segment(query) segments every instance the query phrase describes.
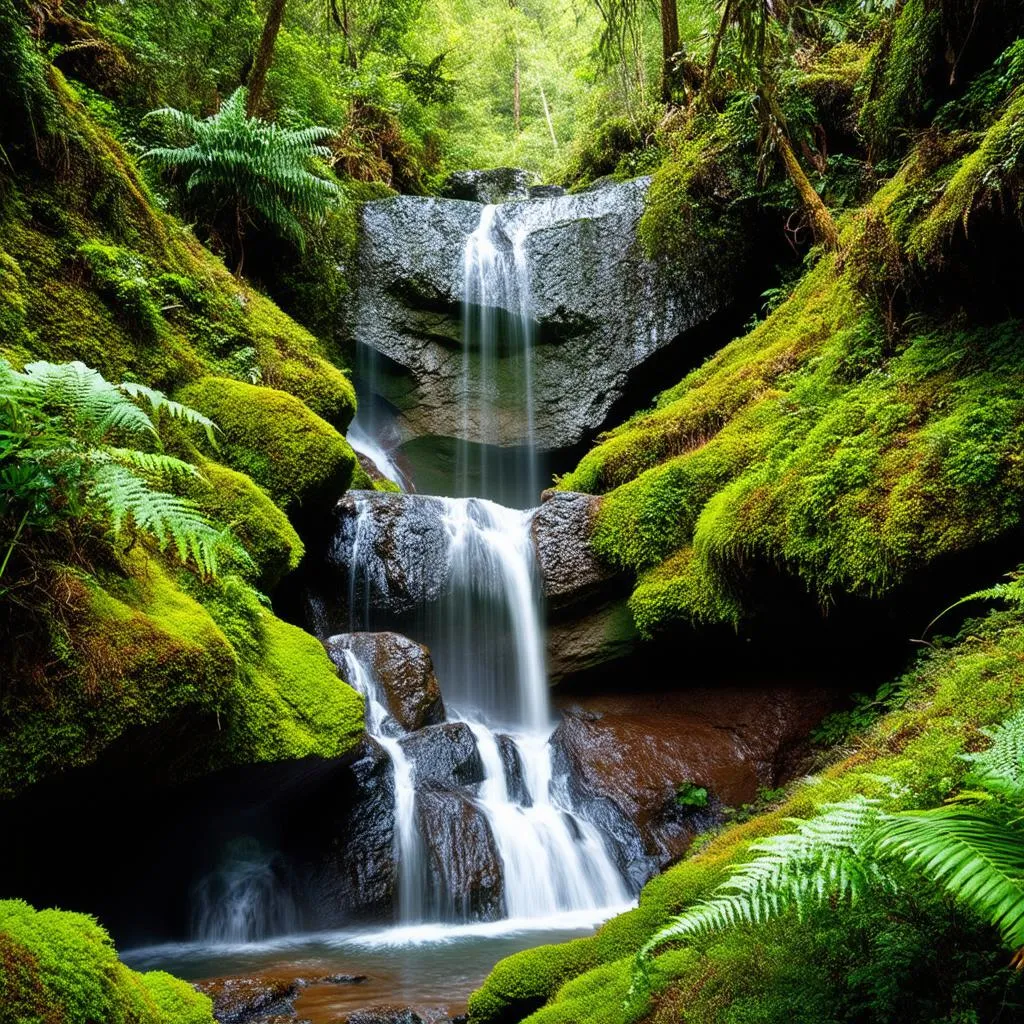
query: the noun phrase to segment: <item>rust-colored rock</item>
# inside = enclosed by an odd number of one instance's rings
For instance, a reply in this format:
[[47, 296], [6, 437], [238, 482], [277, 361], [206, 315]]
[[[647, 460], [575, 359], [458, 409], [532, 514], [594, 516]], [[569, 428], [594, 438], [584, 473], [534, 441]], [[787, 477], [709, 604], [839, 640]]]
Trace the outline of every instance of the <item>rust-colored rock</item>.
[[[588, 817], [616, 838], [624, 866], [638, 883], [683, 854], [695, 833], [712, 825], [724, 806], [736, 806], [755, 800], [759, 787], [774, 787], [793, 775], [805, 750], [806, 736], [827, 710], [827, 699], [821, 691], [797, 687], [752, 688], [704, 689], [665, 694], [612, 695], [591, 698], [568, 707], [553, 737], [556, 771], [566, 773], [573, 799]], [[676, 789], [687, 782], [708, 789], [709, 804], [706, 809], [678, 806]]]

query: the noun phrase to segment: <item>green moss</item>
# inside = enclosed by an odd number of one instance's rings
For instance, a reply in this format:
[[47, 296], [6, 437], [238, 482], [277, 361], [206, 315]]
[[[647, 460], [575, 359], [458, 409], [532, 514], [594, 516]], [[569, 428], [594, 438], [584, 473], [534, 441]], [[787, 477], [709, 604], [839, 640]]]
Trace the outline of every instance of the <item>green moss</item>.
[[178, 398], [213, 419], [222, 432], [219, 439], [221, 457], [233, 468], [248, 475], [268, 492], [275, 502], [287, 510], [340, 495], [348, 488], [356, 463], [355, 455], [345, 439], [328, 423], [315, 414], [293, 395], [266, 387], [260, 387], [225, 378], [207, 377], [183, 389]]
[[[731, 866], [743, 860], [753, 840], [787, 830], [789, 818], [811, 815], [818, 806], [860, 793], [881, 798], [894, 809], [939, 804], [956, 786], [966, 770], [960, 754], [977, 747], [982, 729], [1003, 719], [1021, 705], [1024, 679], [1024, 626], [1016, 616], [1001, 614], [972, 625], [970, 638], [951, 648], [935, 651], [899, 683], [907, 698], [902, 708], [889, 712], [859, 741], [855, 752], [811, 777], [792, 784], [785, 799], [773, 809], [709, 837], [696, 852], [645, 885], [637, 908], [607, 922], [591, 937], [520, 952], [498, 963], [485, 983], [470, 999], [470, 1018], [475, 1023], [527, 1020], [534, 1024], [575, 1024], [581, 1020], [617, 1023], [649, 1018], [650, 1004], [624, 1006], [632, 955], [678, 911], [709, 894]], [[721, 1016], [735, 996], [751, 990], [783, 999], [763, 972], [766, 942], [773, 951], [768, 976], [790, 963], [805, 973], [824, 955], [811, 934], [801, 933], [796, 921], [787, 920], [768, 930], [741, 929], [659, 956], [652, 990], [666, 1010], [681, 993], [685, 998], [685, 1020], [762, 1020], [768, 1017]], [[728, 963], [751, 975], [754, 983], [741, 993], [717, 981], [733, 975]], [[889, 916], [889, 899], [883, 898], [865, 929], [878, 931]], [[845, 916], [828, 935], [852, 930]], [[946, 912], [938, 905], [938, 927], [949, 927]], [[817, 1021], [813, 1007], [802, 1020]], [[994, 972], [1002, 966], [990, 955]], [[1007, 982], [996, 978], [998, 992]]]
[[259, 653], [244, 664], [237, 703], [230, 715], [228, 745], [233, 760], [247, 763], [307, 757], [338, 757], [352, 749], [363, 733], [363, 699], [340, 678], [320, 643], [313, 637], [261, 610], [259, 614]]
[[937, 65], [943, 60], [941, 5], [925, 0], [908, 0], [902, 6], [895, 20], [885, 26], [883, 35], [872, 56], [866, 73], [867, 95], [860, 116], [860, 128], [867, 138], [872, 153], [880, 157], [892, 157], [907, 149], [910, 134], [924, 124], [932, 94], [930, 86]]
[[122, 965], [107, 933], [91, 916], [54, 910], [37, 911], [19, 900], [0, 901], [0, 1024], [63, 1024], [67, 1022], [102, 1022], [106, 1024], [213, 1024], [211, 1000], [185, 983], [159, 972], [141, 975]]
[[192, 485], [190, 495], [216, 521], [230, 526], [234, 535], [241, 541], [256, 566], [255, 582], [268, 593], [286, 573], [296, 568], [303, 556], [305, 546], [285, 515], [266, 493], [247, 476], [214, 462], [208, 461], [201, 465], [203, 481]]
[[[128, 730], [157, 725], [180, 715], [209, 720], [228, 705], [236, 677], [236, 656], [226, 637], [203, 607], [178, 588], [158, 563], [138, 556], [130, 563], [131, 577], [105, 580], [106, 590], [95, 579], [67, 574], [62, 583], [74, 607], [68, 633], [70, 647], [50, 672], [56, 686], [33, 694], [8, 694], [2, 707], [3, 741], [0, 745], [0, 794], [10, 796], [42, 777], [92, 762]], [[59, 657], [65, 641], [53, 649]]]

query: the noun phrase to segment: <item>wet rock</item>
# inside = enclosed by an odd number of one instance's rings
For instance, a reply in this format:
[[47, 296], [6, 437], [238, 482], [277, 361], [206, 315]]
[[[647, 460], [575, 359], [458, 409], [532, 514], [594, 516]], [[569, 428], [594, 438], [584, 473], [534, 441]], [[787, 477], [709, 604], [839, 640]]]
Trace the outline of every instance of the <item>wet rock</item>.
[[[649, 180], [639, 179], [585, 193], [512, 203], [499, 207], [495, 229], [498, 248], [511, 248], [513, 238], [520, 238], [537, 342], [532, 360], [535, 419], [532, 436], [523, 409], [503, 409], [495, 444], [518, 446], [532, 437], [540, 449], [562, 449], [578, 443], [603, 424], [634, 373], [650, 357], [718, 310], [726, 299], [720, 282], [694, 273], [684, 278], [646, 257], [636, 235]], [[374, 383], [378, 395], [399, 412], [398, 423], [406, 437], [476, 438], [482, 417], [474, 402], [462, 402], [463, 355], [461, 337], [465, 241], [478, 225], [482, 208], [465, 200], [403, 196], [364, 204], [354, 334], [381, 356], [389, 369]], [[519, 316], [519, 305], [509, 296], [507, 314]]]
[[534, 199], [548, 199], [568, 195], [566, 189], [561, 186], [555, 185], [534, 185], [529, 188], [529, 198]]
[[292, 979], [259, 976], [222, 978], [196, 983], [195, 987], [210, 997], [213, 1002], [214, 1017], [221, 1024], [256, 1024], [279, 1014], [294, 1022], [294, 1002], [300, 991], [300, 985]]
[[450, 572], [448, 553], [450, 540], [444, 518], [445, 506], [439, 499], [411, 494], [364, 491], [345, 495], [336, 505], [337, 528], [327, 563], [338, 573], [343, 589], [348, 592], [356, 544], [360, 550], [358, 578], [354, 581], [358, 601], [378, 611], [395, 616], [406, 614], [421, 605], [435, 601], [443, 594]]
[[427, 839], [427, 880], [433, 912], [431, 916], [444, 921], [498, 920], [504, 912], [503, 883], [501, 861], [487, 820], [475, 803], [462, 792], [429, 789], [419, 792], [417, 800], [420, 834]]
[[496, 738], [502, 760], [508, 796], [511, 801], [526, 807], [532, 806], [532, 799], [528, 791], [522, 758], [514, 741], [509, 735], [499, 734]]
[[388, 477], [382, 472], [370, 456], [364, 453], [356, 451], [356, 456], [360, 466], [374, 484], [390, 482]]
[[397, 870], [394, 854], [394, 781], [392, 764], [383, 748], [367, 736], [355, 756], [325, 792], [318, 813], [303, 820], [304, 873], [308, 880], [313, 927], [337, 927], [353, 920], [389, 920], [397, 882]]
[[589, 545], [593, 524], [602, 500], [597, 496], [573, 492], [550, 490], [544, 493], [542, 503], [533, 515], [531, 529], [546, 602], [550, 608], [556, 609], [579, 602], [608, 589], [608, 585], [620, 575], [618, 571], [600, 560]]
[[429, 727], [411, 734], [400, 741], [405, 754], [414, 763], [414, 780], [416, 788], [431, 787], [446, 789], [469, 785], [483, 781], [484, 769], [474, 736], [469, 726], [462, 722], [454, 722]]
[[483, 204], [494, 204], [529, 198], [536, 186], [532, 186], [533, 175], [526, 170], [514, 168], [498, 168], [486, 170], [468, 170], [454, 172], [447, 177], [439, 193], [446, 198], [463, 200]]
[[410, 732], [445, 721], [445, 711], [441, 693], [428, 649], [397, 632], [339, 634], [324, 642], [328, 653], [343, 675], [346, 668], [344, 652], [350, 650], [362, 664], [369, 667], [384, 699], [385, 705], [403, 731]]
[[422, 1019], [413, 1009], [388, 1006], [382, 1006], [354, 1011], [337, 1023], [339, 1024], [381, 1024], [424, 1024]]
[[578, 493], [549, 490], [544, 493], [542, 503], [533, 516], [531, 528], [549, 619], [547, 642], [549, 672], [552, 682], [557, 684], [567, 677], [627, 655], [634, 649], [638, 635], [626, 602], [630, 586], [626, 576], [600, 560], [592, 550], [590, 540], [594, 521], [602, 501], [600, 497]]
[[[552, 738], [555, 772], [561, 777], [576, 807], [616, 840], [621, 865], [636, 885], [683, 854], [695, 833], [718, 821], [722, 806], [737, 806], [754, 800], [760, 787], [775, 787], [791, 775], [808, 733], [826, 711], [827, 701], [822, 692], [795, 687], [777, 687], [770, 689], [691, 690], [682, 692], [592, 698], [565, 713]], [[704, 810], [678, 806], [675, 790], [687, 782], [707, 788], [710, 806]]]

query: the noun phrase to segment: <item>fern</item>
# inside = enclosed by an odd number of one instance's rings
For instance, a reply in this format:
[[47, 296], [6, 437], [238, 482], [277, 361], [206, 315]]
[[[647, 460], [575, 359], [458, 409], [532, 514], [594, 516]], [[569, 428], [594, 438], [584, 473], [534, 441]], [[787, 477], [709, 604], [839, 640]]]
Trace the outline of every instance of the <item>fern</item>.
[[[177, 457], [136, 446], [144, 439], [158, 445], [158, 430], [138, 401], [143, 401], [152, 411], [203, 426], [212, 439], [215, 425], [208, 418], [152, 389], [133, 383], [114, 385], [80, 362], [61, 364], [33, 362], [20, 373], [0, 359], [0, 460], [13, 464], [4, 470], [0, 517], [12, 514], [18, 528], [1, 561], [5, 568], [26, 527], [48, 529], [62, 518], [100, 524], [117, 539], [132, 531], [150, 538], [161, 551], [173, 550], [183, 563], [192, 563], [205, 575], [217, 575], [221, 555], [229, 552], [237, 563], [253, 564], [230, 532], [212, 524], [195, 504], [160, 487], [182, 477], [201, 477], [197, 467]], [[121, 442], [130, 438], [134, 447]]]
[[162, 169], [177, 171], [183, 176], [185, 192], [213, 207], [228, 202], [235, 208], [237, 223], [254, 211], [278, 234], [304, 247], [305, 235], [302, 219], [319, 220], [342, 196], [340, 185], [311, 171], [313, 160], [329, 161], [332, 151], [322, 144], [335, 133], [324, 127], [288, 129], [246, 114], [245, 87], [236, 90], [213, 116], [201, 120], [172, 107], [152, 111], [147, 118], [164, 122], [187, 140], [181, 145], [150, 148], [143, 157]]
[[964, 755], [971, 768], [967, 779], [980, 790], [964, 793], [952, 804], [930, 810], [886, 813], [877, 802], [862, 797], [828, 807], [815, 818], [794, 821], [796, 831], [762, 840], [750, 846], [756, 857], [737, 868], [710, 898], [687, 909], [648, 941], [638, 953], [627, 1005], [649, 989], [650, 957], [666, 943], [732, 927], [760, 924], [793, 910], [799, 917], [814, 907], [852, 902], [868, 889], [898, 885], [897, 867], [911, 870], [946, 890], [998, 929], [1005, 943], [1018, 951], [1014, 962], [1024, 962], [1024, 833], [1018, 824], [1024, 805], [1024, 714], [1022, 710], [985, 735], [993, 742], [984, 752]]
[[118, 387], [131, 397], [137, 399], [141, 398], [146, 400], [154, 412], [165, 412], [169, 417], [203, 427], [211, 444], [216, 448], [215, 425], [212, 420], [197, 411], [166, 397], [162, 392], [134, 382], [122, 382]]
[[925, 811], [886, 816], [875, 836], [878, 856], [897, 859], [942, 887], [996, 927], [1008, 945], [1018, 949], [1024, 946], [1024, 833], [1000, 821], [984, 817], [975, 811], [955, 806], [947, 806]]

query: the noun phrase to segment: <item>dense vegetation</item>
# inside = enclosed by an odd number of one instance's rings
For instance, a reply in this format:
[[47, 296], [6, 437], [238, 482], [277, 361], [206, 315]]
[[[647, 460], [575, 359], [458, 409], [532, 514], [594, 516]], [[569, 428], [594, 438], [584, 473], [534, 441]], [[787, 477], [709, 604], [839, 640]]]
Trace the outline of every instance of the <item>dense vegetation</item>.
[[[959, 580], [980, 550], [1011, 551], [1024, 523], [1024, 310], [1014, 255], [1024, 240], [1024, 12], [1015, 0], [823, 0], [803, 6], [747, 0], [492, 0], [352, 0], [348, 4], [241, 0], [0, 0], [0, 800], [109, 757], [130, 736], [139, 772], [165, 785], [256, 762], [342, 756], [359, 742], [363, 706], [313, 637], [282, 619], [283, 584], [325, 529], [328, 501], [352, 485], [372, 486], [344, 436], [355, 412], [349, 311], [360, 202], [395, 192], [431, 193], [452, 169], [513, 164], [574, 189], [649, 172], [653, 177], [640, 235], [651, 257], [720, 286], [749, 276], [765, 252], [784, 254], [747, 330], [602, 438], [556, 486], [603, 495], [591, 543], [600, 557], [633, 578], [630, 610], [642, 634], [754, 621], [781, 595], [824, 607], [848, 597], [883, 601], [914, 580]], [[1001, 607], [953, 628], [886, 691], [883, 715], [822, 755], [818, 769], [753, 818], [700, 838], [686, 858], [646, 886], [637, 908], [585, 939], [524, 952], [501, 962], [469, 1005], [472, 1021], [987, 1022], [1024, 1012], [1020, 958], [1024, 871], [1021, 837], [1023, 606], [1017, 581], [987, 593]], [[92, 919], [0, 901], [0, 1021], [210, 1024], [210, 1001], [166, 975], [129, 972]]]

